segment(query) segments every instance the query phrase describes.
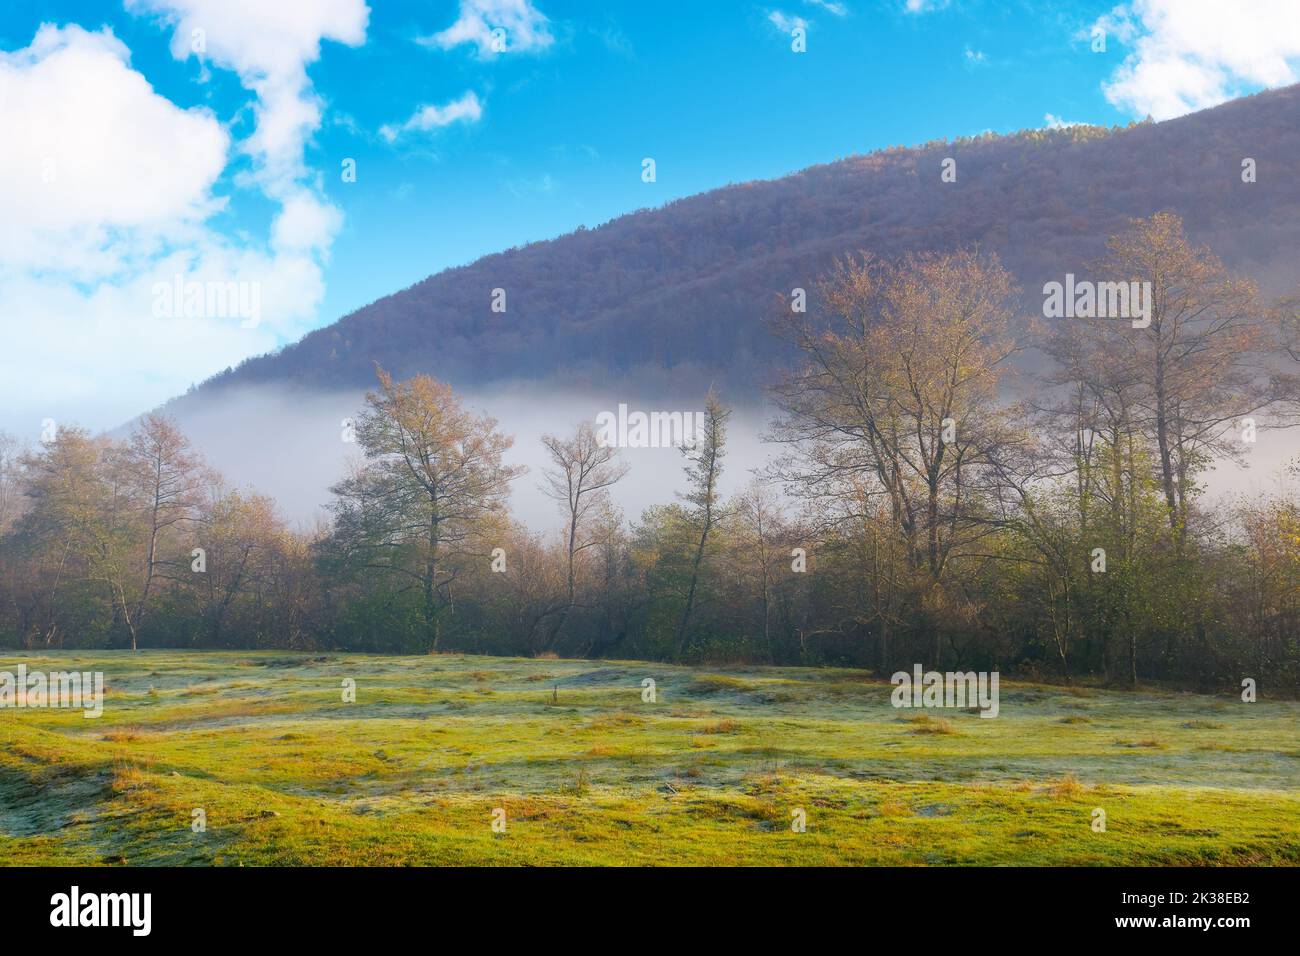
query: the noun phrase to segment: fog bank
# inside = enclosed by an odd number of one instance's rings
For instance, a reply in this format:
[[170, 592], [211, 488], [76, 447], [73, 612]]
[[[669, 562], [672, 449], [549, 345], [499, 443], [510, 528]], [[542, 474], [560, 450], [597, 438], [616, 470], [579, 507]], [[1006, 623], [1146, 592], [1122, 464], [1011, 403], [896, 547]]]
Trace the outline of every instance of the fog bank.
[[[329, 488], [344, 474], [350, 460], [360, 460], [359, 447], [343, 440], [344, 420], [354, 418], [364, 405], [364, 391], [321, 392], [275, 386], [250, 386], [186, 397], [169, 408], [200, 452], [236, 487], [250, 487], [274, 498], [289, 521], [305, 529], [328, 515]], [[594, 421], [601, 411], [616, 411], [620, 401], [643, 411], [701, 411], [705, 386], [694, 399], [643, 395], [608, 396], [528, 384], [461, 391], [466, 407], [492, 415], [516, 441], [506, 460], [530, 470], [511, 485], [514, 516], [537, 531], [560, 526], [558, 506], [540, 491], [541, 469], [548, 466], [540, 438], [548, 432], [567, 437], [580, 421]], [[1240, 495], [1255, 497], [1279, 491], [1283, 463], [1300, 455], [1300, 429], [1261, 431], [1244, 468], [1222, 461], [1206, 477], [1209, 501], [1218, 502]], [[620, 452], [631, 467], [628, 475], [613, 489], [614, 502], [634, 521], [648, 505], [671, 503], [685, 487], [682, 456], [678, 448], [636, 448]], [[731, 418], [721, 486], [724, 494], [735, 493], [780, 450], [761, 439], [773, 411], [772, 407], [736, 407]]]
[[[168, 409], [200, 452], [236, 487], [250, 487], [275, 499], [287, 519], [304, 528], [327, 516], [330, 487], [345, 474], [349, 462], [362, 460], [358, 445], [344, 441], [344, 421], [355, 418], [365, 403], [363, 390], [325, 392], [275, 386], [249, 386], [186, 397]], [[505, 460], [529, 470], [512, 484], [511, 504], [515, 516], [534, 530], [558, 527], [561, 516], [556, 503], [541, 493], [542, 469], [549, 465], [540, 439], [547, 433], [568, 437], [581, 421], [592, 421], [603, 411], [616, 412], [621, 401], [632, 410], [702, 412], [706, 386], [693, 398], [666, 399], [650, 395], [621, 395], [616, 398], [528, 385], [460, 391], [467, 408], [496, 417], [500, 430], [516, 439]], [[685, 490], [684, 460], [679, 448], [623, 448], [620, 455], [631, 465], [629, 473], [613, 490], [613, 499], [629, 519], [636, 519], [647, 506], [675, 501], [677, 492]], [[721, 487], [724, 495], [738, 491], [777, 451], [760, 439], [769, 413], [760, 407], [741, 407], [732, 411]]]

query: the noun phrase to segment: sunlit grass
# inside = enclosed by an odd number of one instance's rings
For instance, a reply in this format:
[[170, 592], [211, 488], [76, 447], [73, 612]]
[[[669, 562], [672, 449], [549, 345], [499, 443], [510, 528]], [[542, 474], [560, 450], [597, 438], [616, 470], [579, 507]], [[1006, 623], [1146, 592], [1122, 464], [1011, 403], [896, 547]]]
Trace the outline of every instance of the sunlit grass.
[[[0, 853], [8, 864], [1099, 864], [1300, 864], [1300, 705], [1151, 691], [1129, 693], [1002, 682], [999, 718], [959, 710], [920, 712], [892, 708], [889, 684], [859, 671], [783, 668], [683, 668], [636, 662], [167, 651], [130, 653], [69, 652], [22, 659], [33, 670], [103, 670], [108, 691], [100, 720], [58, 710], [0, 710]], [[505, 809], [506, 833], [492, 832], [492, 812]], [[1105, 809], [1106, 832], [1091, 829], [1094, 808]], [[357, 702], [344, 704], [342, 683], [356, 681]], [[206, 833], [192, 831], [195, 808], [206, 812]], [[797, 808], [807, 815], [806, 833], [790, 829]], [[645, 677], [656, 683], [656, 700], [642, 700]]]

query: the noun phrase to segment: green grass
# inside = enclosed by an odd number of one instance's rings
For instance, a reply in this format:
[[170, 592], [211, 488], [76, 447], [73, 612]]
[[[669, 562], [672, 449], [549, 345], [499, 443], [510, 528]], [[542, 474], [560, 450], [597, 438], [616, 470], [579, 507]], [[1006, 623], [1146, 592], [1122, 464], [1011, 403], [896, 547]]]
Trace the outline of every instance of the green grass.
[[[1244, 865], [1300, 863], [1300, 704], [1145, 691], [1133, 694], [1002, 682], [998, 719], [954, 709], [922, 714], [889, 706], [890, 685], [859, 671], [785, 668], [684, 668], [636, 662], [154, 651], [58, 653], [22, 658], [31, 670], [103, 670], [107, 684], [104, 715], [95, 721], [61, 710], [0, 710], [0, 859], [9, 864], [428, 865], [441, 864], [898, 864]], [[657, 702], [643, 703], [641, 680], [656, 680]], [[342, 702], [343, 679], [356, 680], [357, 703]], [[506, 810], [506, 832], [492, 832], [493, 808]], [[807, 832], [791, 832], [794, 809], [806, 811]], [[190, 829], [195, 807], [206, 811], [207, 832]], [[1092, 832], [1092, 809], [1105, 810], [1107, 830]], [[0, 658], [0, 670], [14, 670], [19, 660]]]

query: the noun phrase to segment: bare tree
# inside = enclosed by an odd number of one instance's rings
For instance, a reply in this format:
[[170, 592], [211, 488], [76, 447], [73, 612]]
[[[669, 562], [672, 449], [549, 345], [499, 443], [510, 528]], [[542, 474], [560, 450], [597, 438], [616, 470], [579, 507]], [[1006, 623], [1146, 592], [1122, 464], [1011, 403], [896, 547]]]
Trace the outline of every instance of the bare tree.
[[[1197, 477], [1216, 456], [1240, 461], [1246, 447], [1234, 432], [1244, 418], [1278, 405], [1283, 398], [1265, 372], [1269, 355], [1280, 351], [1272, 315], [1261, 305], [1253, 282], [1231, 276], [1210, 250], [1193, 246], [1185, 236], [1181, 219], [1172, 213], [1160, 213], [1147, 220], [1135, 220], [1128, 231], [1111, 239], [1108, 254], [1095, 268], [1110, 281], [1150, 283], [1150, 325], [1142, 329], [1111, 319], [1077, 319], [1111, 342], [1100, 354], [1108, 367], [1123, 362], [1142, 383], [1136, 410], [1139, 425], [1152, 436], [1157, 452], [1158, 475], [1177, 546], [1181, 553], [1187, 538], [1190, 503], [1197, 491]], [[1097, 367], [1096, 374], [1111, 374], [1106, 368]]]
[[691, 616], [695, 605], [701, 567], [710, 534], [722, 516], [718, 483], [725, 454], [727, 422], [732, 412], [720, 402], [715, 389], [711, 388], [706, 398], [703, 434], [696, 434], [695, 441], [682, 448], [688, 463], [685, 467], [690, 489], [680, 497], [690, 506], [689, 517], [697, 538], [692, 561], [688, 590], [676, 634], [675, 643], [678, 659], [683, 658], [689, 649]]
[[581, 554], [598, 543], [596, 538], [584, 539], [585, 524], [589, 514], [604, 507], [608, 500], [608, 490], [628, 473], [629, 464], [618, 460], [618, 448], [600, 444], [591, 422], [582, 422], [571, 439], [564, 440], [548, 434], [542, 440], [553, 466], [544, 471], [543, 492], [562, 505], [566, 519], [566, 600], [550, 630], [547, 646], [555, 644], [569, 615], [576, 605], [576, 562]]
[[514, 440], [496, 430], [496, 420], [468, 412], [449, 386], [422, 374], [400, 383], [378, 368], [379, 391], [366, 394], [367, 406], [355, 426], [367, 462], [331, 489], [335, 495], [336, 537], [350, 563], [404, 580], [407, 586], [418, 588], [427, 648], [437, 650], [452, 584], [460, 572], [456, 559], [483, 553], [483, 543], [503, 528], [510, 481], [525, 472], [523, 467], [506, 465], [502, 458]]
[[13, 436], [0, 431], [0, 535], [7, 533], [17, 520], [24, 506], [21, 457], [22, 453], [18, 442]]
[[[771, 437], [793, 449], [778, 469], [791, 491], [811, 500], [882, 499], [906, 544], [909, 568], [925, 580], [918, 605], [944, 600], [940, 588], [953, 557], [996, 530], [983, 510], [1008, 447], [1025, 441], [998, 402], [998, 390], [1019, 347], [1007, 332], [1013, 315], [1011, 278], [995, 259], [961, 252], [910, 256], [897, 263], [879, 263], [868, 255], [840, 262], [817, 287], [823, 315], [786, 322], [783, 328], [798, 350], [801, 363], [777, 388], [777, 400], [784, 412]], [[933, 653], [936, 665], [942, 652], [935, 628]]]
[[287, 544], [283, 524], [276, 512], [275, 503], [267, 496], [237, 491], [226, 491], [217, 486], [202, 515], [205, 573], [190, 575], [192, 586], [198, 590], [197, 606], [203, 621], [202, 638], [209, 645], [220, 646], [225, 636], [225, 631], [232, 613], [247, 596], [270, 585], [276, 574], [275, 557]]
[[79, 427], [60, 428], [56, 437], [21, 457], [28, 507], [16, 528], [33, 565], [33, 601], [23, 639], [29, 644], [38, 642], [45, 647], [60, 645], [76, 612], [77, 597], [95, 600], [80, 583], [102, 580], [98, 553], [102, 530], [100, 526], [105, 489], [100, 466], [106, 442], [92, 438]]
[[165, 562], [160, 545], [163, 538], [194, 519], [203, 475], [202, 461], [191, 450], [189, 442], [172, 420], [159, 414], [147, 414], [133, 429], [125, 446], [110, 456], [124, 483], [123, 490], [131, 500], [126, 507], [138, 509], [144, 544], [143, 560], [135, 601], [128, 603], [123, 582], [116, 581], [114, 586], [121, 602], [124, 620], [130, 632], [133, 651], [138, 649], [138, 637], [145, 623], [161, 565]]
[[759, 597], [764, 652], [772, 653], [773, 564], [782, 557], [776, 552], [782, 529], [782, 516], [779, 501], [772, 489], [756, 479], [738, 497], [731, 512], [736, 518], [735, 532], [741, 549], [740, 559], [747, 564], [756, 583]]

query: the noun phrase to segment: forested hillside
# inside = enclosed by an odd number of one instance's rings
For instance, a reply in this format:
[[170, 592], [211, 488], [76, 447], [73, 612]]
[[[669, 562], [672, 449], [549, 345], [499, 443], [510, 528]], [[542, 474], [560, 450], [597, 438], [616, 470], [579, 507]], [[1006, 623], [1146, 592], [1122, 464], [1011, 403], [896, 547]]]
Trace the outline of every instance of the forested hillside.
[[[1039, 311], [1041, 283], [1083, 268], [1130, 219], [1168, 209], [1182, 216], [1191, 240], [1211, 246], [1225, 264], [1260, 282], [1267, 293], [1290, 291], [1300, 275], [1294, 256], [1300, 245], [1300, 183], [1288, 172], [1300, 150], [1300, 86], [1252, 96], [1178, 119], [1123, 128], [1073, 127], [891, 149], [819, 166], [776, 180], [735, 185], [627, 215], [602, 226], [482, 258], [469, 266], [447, 270], [349, 315], [275, 354], [254, 358], [202, 387], [271, 382], [336, 387], [369, 386], [376, 360], [400, 378], [423, 371], [460, 386], [509, 378], [554, 379], [593, 384], [627, 379], [689, 381], [692, 369], [704, 368], [736, 399], [757, 391], [788, 352], [763, 324], [777, 297], [795, 286], [810, 287], [836, 256], [863, 248], [885, 258], [909, 251], [939, 251], [972, 244], [997, 254], [1021, 286], [1026, 310]], [[941, 163], [956, 159], [956, 182], [941, 183]], [[491, 311], [493, 289], [505, 289], [507, 310]], [[1253, 158], [1258, 181], [1243, 183], [1242, 162]], [[647, 204], [654, 202], [654, 186], [646, 185]]]

